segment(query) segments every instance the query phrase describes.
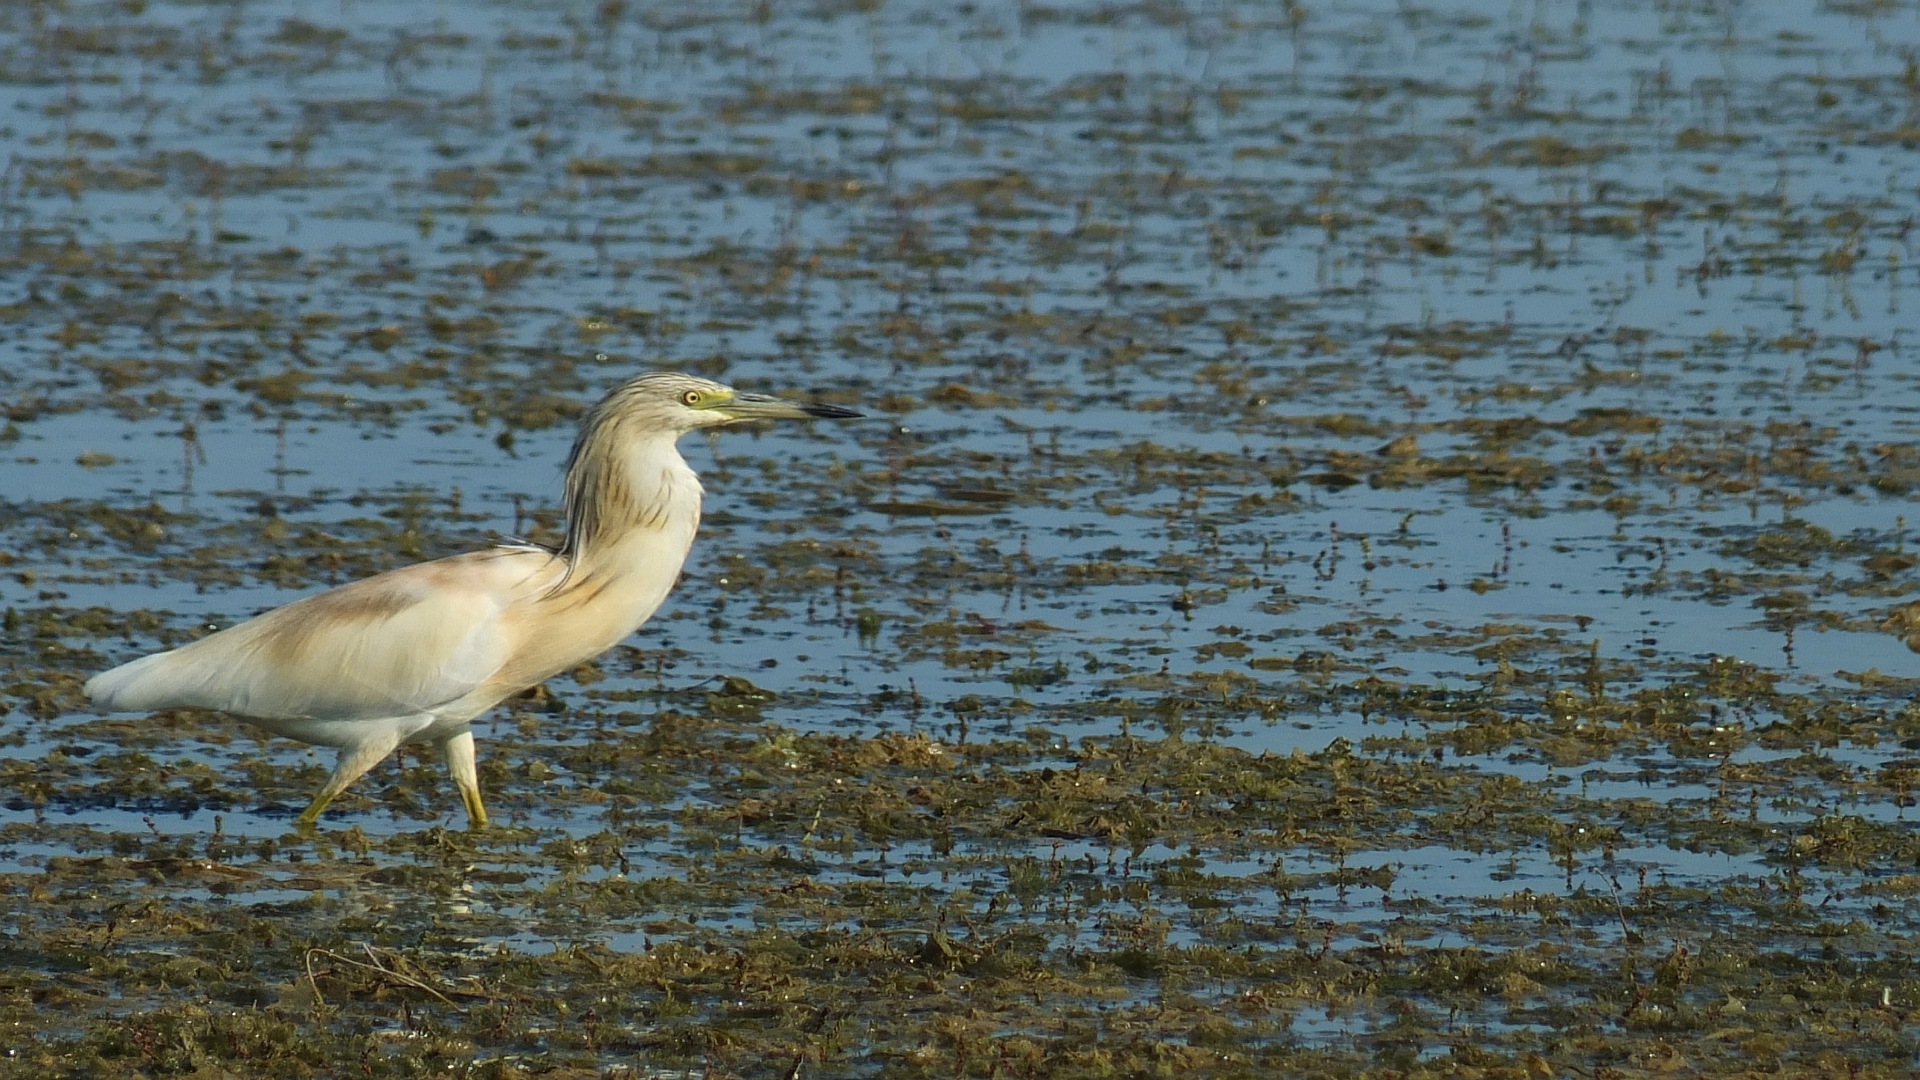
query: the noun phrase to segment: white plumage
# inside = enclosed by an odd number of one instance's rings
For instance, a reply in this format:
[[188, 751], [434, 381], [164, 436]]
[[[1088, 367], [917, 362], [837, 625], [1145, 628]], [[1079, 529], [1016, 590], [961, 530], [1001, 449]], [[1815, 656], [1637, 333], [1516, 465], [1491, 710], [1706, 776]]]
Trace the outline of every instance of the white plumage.
[[310, 824], [341, 791], [403, 743], [431, 742], [440, 748], [474, 826], [487, 823], [478, 784], [470, 722], [505, 698], [591, 659], [632, 633], [656, 611], [676, 581], [699, 524], [702, 486], [675, 447], [679, 436], [697, 428], [750, 420], [858, 416], [844, 408], [744, 394], [710, 381], [676, 373], [649, 373], [617, 388], [586, 414], [566, 467], [567, 539], [558, 550], [514, 544], [410, 566], [307, 597], [174, 650], [141, 658], [91, 678], [85, 690], [100, 707], [123, 712], [188, 707], [227, 712], [279, 735], [340, 750], [338, 765], [299, 820]]

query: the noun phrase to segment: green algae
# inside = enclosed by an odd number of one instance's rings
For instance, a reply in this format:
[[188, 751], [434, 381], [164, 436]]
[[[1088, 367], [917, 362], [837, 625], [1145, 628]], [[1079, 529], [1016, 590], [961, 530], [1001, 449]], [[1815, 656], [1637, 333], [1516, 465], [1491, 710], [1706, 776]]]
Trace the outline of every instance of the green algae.
[[[949, 747], [922, 737], [829, 738], [664, 713], [642, 732], [613, 742], [598, 768], [623, 772], [630, 754], [684, 786], [622, 807], [582, 805], [604, 828], [534, 845], [539, 828], [469, 834], [430, 829], [363, 841], [355, 828], [202, 854], [199, 838], [154, 836], [138, 850], [61, 859], [5, 875], [9, 893], [37, 897], [31, 938], [13, 938], [6, 999], [21, 1017], [54, 999], [75, 1019], [7, 1068], [74, 1073], [117, 1068], [153, 1075], [244, 1069], [319, 1075], [348, 1060], [392, 1076], [463, 1061], [479, 1069], [594, 1070], [624, 1060], [767, 1075], [799, 1058], [828, 1071], [988, 1075], [1016, 1058], [1044, 1075], [1083, 1075], [1098, 1061], [1155, 1069], [1172, 1047], [1207, 1047], [1186, 1066], [1225, 1076], [1274, 1067], [1342, 1070], [1395, 1060], [1387, 1045], [1432, 1047], [1445, 1071], [1508, 1060], [1538, 1026], [1612, 1032], [1548, 1048], [1558, 1061], [1595, 1068], [1687, 1039], [1703, 1067], [1727, 1068], [1764, 1046], [1771, 1062], [1818, 1067], [1837, 1027], [1855, 1031], [1849, 1057], [1868, 1073], [1900, 1068], [1903, 1018], [1920, 998], [1910, 964], [1868, 960], [1887, 931], [1864, 919], [1822, 917], [1807, 875], [1856, 855], [1879, 867], [1913, 865], [1901, 837], [1855, 819], [1821, 818], [1779, 844], [1790, 865], [1707, 892], [1635, 878], [1606, 851], [1709, 823], [1716, 809], [1673, 807], [1630, 823], [1547, 782], [1492, 791], [1478, 770], [1418, 760], [1397, 767], [1350, 754], [1260, 755], [1176, 739], [1087, 739], [1068, 755], [1017, 741]], [[1410, 849], [1467, 834], [1560, 852], [1575, 886], [1560, 897], [1517, 891], [1497, 903], [1402, 893], [1392, 864], [1357, 870], [1346, 861], [1361, 851]], [[1292, 1022], [1318, 1013], [1383, 1021], [1381, 1042], [1342, 1052], [1297, 1047]], [[564, 942], [582, 917], [647, 942], [637, 950], [581, 941], [536, 954], [473, 945], [492, 933], [534, 931]], [[1377, 893], [1394, 916], [1390, 935], [1343, 928], [1350, 893]], [[93, 1031], [80, 1019], [117, 1001], [150, 1002], [131, 1023]], [[1718, 925], [1705, 937], [1675, 935], [1705, 908]], [[196, 1004], [166, 1001], [175, 987], [198, 987]], [[1878, 902], [1907, 906], [1913, 892], [1884, 889]], [[1485, 944], [1442, 944], [1464, 933]]]
[[[1270, 12], [1188, 5], [645, 10], [618, 3], [447, 27], [100, 3], [5, 16], [20, 152], [0, 182], [6, 324], [0, 411], [0, 506], [0, 885], [8, 894], [0, 1014], [16, 1033], [2, 1075], [1491, 1076], [1906, 1074], [1913, 1064], [1916, 712], [1896, 645], [1913, 637], [1904, 502], [1917, 480], [1899, 316], [1913, 278], [1903, 174], [1912, 68], [1883, 43], [1906, 4], [1829, 5], [1786, 27], [1756, 9], [1662, 10], [1631, 34], [1598, 8], [1367, 15], [1291, 2]], [[831, 440], [796, 433], [691, 447], [712, 492], [698, 562], [643, 637], [505, 707], [480, 732], [494, 830], [456, 832], [438, 764], [407, 750], [350, 791], [317, 834], [290, 829], [327, 762], [205, 713], [95, 717], [79, 693], [86, 675], [304, 592], [505, 536], [556, 539], [552, 464], [585, 398], [636, 367], [659, 364], [811, 392], [888, 418]]]

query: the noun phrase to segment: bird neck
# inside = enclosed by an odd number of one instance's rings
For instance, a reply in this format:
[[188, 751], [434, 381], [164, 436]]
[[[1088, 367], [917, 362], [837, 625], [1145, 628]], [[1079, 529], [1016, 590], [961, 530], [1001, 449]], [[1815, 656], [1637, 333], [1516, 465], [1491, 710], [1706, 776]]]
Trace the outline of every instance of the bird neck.
[[566, 478], [567, 535], [560, 552], [570, 565], [569, 577], [575, 580], [605, 566], [622, 549], [638, 542], [660, 557], [672, 556], [675, 575], [699, 522], [702, 490], [699, 480], [676, 448], [677, 435], [661, 433], [637, 436], [600, 426], [583, 434], [572, 455]]

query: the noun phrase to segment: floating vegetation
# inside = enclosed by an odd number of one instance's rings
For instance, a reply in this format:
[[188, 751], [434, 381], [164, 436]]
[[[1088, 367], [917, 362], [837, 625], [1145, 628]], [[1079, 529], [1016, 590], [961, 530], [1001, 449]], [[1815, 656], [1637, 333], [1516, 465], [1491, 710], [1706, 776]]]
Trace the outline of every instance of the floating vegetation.
[[[0, 15], [14, 152], [0, 183], [0, 773], [0, 882], [9, 898], [0, 1015], [15, 1030], [0, 1076], [1348, 1076], [1909, 1075], [1916, 1056], [1920, 737], [1908, 499], [1920, 486], [1911, 374], [1913, 63], [1897, 42], [1914, 3], [1627, 8], [1555, 3], [1350, 11], [1317, 4], [656, 6], [617, 3], [392, 21], [378, 9], [281, 14], [170, 3], [39, 6]], [[636, 369], [658, 365], [851, 404], [886, 419], [828, 439], [797, 430], [686, 448], [710, 489], [703, 539], [673, 602], [627, 645], [502, 707], [482, 734], [496, 829], [461, 832], [436, 764], [407, 751], [368, 776], [317, 834], [291, 828], [325, 761], [207, 713], [96, 716], [78, 690], [87, 675], [322, 587], [507, 536], [556, 539], [555, 473], [582, 403]]]

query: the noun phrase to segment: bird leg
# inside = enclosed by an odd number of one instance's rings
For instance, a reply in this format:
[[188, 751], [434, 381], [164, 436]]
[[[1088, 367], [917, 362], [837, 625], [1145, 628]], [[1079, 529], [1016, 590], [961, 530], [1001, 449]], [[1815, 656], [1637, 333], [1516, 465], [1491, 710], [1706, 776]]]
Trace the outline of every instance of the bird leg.
[[335, 768], [317, 795], [295, 821], [299, 826], [313, 826], [329, 804], [351, 784], [395, 750], [399, 743], [399, 732], [382, 730], [374, 732], [369, 738], [355, 745], [341, 748]]
[[488, 826], [488, 817], [483, 805], [477, 777], [475, 745], [470, 728], [464, 728], [442, 740], [438, 744], [450, 774], [459, 791], [469, 817], [470, 829], [479, 829]]

